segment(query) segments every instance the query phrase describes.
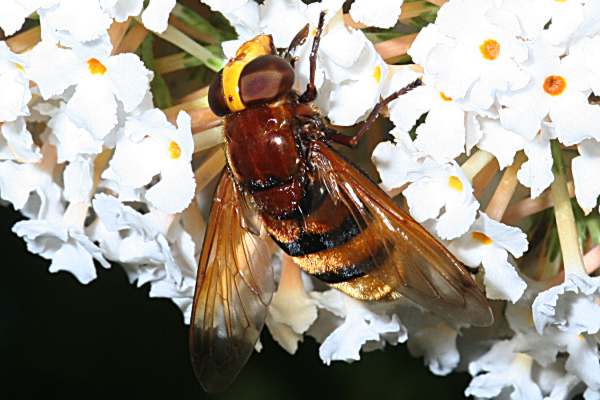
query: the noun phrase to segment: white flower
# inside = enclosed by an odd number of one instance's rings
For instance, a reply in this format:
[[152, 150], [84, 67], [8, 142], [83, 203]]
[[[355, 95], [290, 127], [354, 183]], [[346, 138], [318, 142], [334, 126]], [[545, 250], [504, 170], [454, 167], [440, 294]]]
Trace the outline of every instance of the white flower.
[[106, 34], [112, 20], [108, 14], [103, 10], [98, 0], [55, 0], [53, 5], [37, 10], [40, 17], [41, 24], [44, 28], [43, 36], [48, 35], [53, 36], [57, 34], [66, 36], [77, 42], [87, 42], [95, 40]]
[[184, 318], [189, 321], [192, 300], [195, 283], [196, 268], [195, 245], [190, 235], [183, 227], [179, 218], [155, 210], [142, 214], [111, 196], [100, 194], [93, 200], [94, 211], [98, 214], [99, 219], [92, 229], [91, 235], [99, 244], [108, 259], [122, 263], [132, 283], [137, 281], [138, 286], [151, 282], [150, 297], [170, 297], [184, 312]]
[[26, 18], [40, 7], [49, 5], [57, 0], [4, 0], [2, 4], [2, 13], [0, 13], [0, 27], [6, 36], [10, 36], [17, 32], [21, 28], [24, 23]]
[[527, 84], [529, 77], [520, 66], [527, 58], [527, 46], [517, 37], [522, 33], [519, 24], [513, 14], [494, 7], [493, 0], [456, 0], [444, 4], [440, 9], [436, 20], [437, 34], [433, 31], [427, 32], [427, 41], [421, 41], [418, 46], [419, 62], [425, 67], [425, 79], [436, 88], [452, 99], [464, 99], [479, 110], [487, 110], [492, 106], [497, 94], [509, 90], [516, 90]]
[[460, 356], [457, 346], [458, 331], [450, 326], [444, 321], [428, 313], [415, 310], [413, 306], [405, 312], [401, 314], [401, 320], [406, 326], [409, 333], [408, 336], [407, 346], [411, 354], [416, 357], [424, 356], [424, 361], [433, 374], [442, 376], [447, 375], [453, 371], [458, 365], [460, 360]]
[[484, 213], [480, 212], [479, 217], [467, 234], [449, 244], [449, 248], [458, 258], [468, 266], [475, 267], [482, 264], [485, 272], [484, 280], [487, 298], [509, 300], [514, 303], [521, 297], [527, 286], [508, 259], [509, 252], [516, 258], [521, 257], [528, 247], [526, 236], [519, 228], [508, 226], [491, 219]]
[[284, 261], [282, 267], [282, 272], [277, 291], [274, 294], [268, 310], [266, 321], [266, 325], [274, 339], [287, 351], [291, 354], [295, 353], [298, 347], [298, 342], [302, 340], [303, 335], [317, 318], [317, 310], [316, 301], [307, 294], [304, 288], [298, 267], [293, 265], [288, 264]]
[[541, 194], [554, 180], [554, 176], [552, 171], [553, 161], [550, 145], [550, 131], [544, 127], [534, 138], [534, 139], [525, 143], [524, 151], [528, 159], [521, 167], [517, 174], [519, 182], [525, 186], [530, 188], [531, 192], [531, 198], [535, 198]]
[[23, 237], [30, 252], [38, 254], [44, 258], [52, 260], [49, 270], [51, 272], [66, 271], [71, 273], [83, 284], [87, 284], [97, 277], [94, 260], [98, 261], [105, 269], [111, 266], [103, 256], [101, 250], [83, 233], [83, 222], [81, 213], [87, 211], [87, 205], [72, 203], [70, 208], [73, 214], [66, 213], [63, 221], [53, 223], [42, 219], [21, 221], [14, 225], [13, 230], [18, 236]]
[[566, 371], [564, 364], [565, 363], [560, 361], [544, 367], [538, 367], [539, 371], [537, 381], [539, 386], [546, 395], [545, 400], [566, 400], [571, 398], [581, 391], [580, 386], [581, 381], [574, 375]]
[[600, 277], [588, 277], [567, 273], [564, 283], [553, 287], [539, 294], [533, 303], [533, 319], [537, 330], [542, 335], [547, 326], [555, 326], [564, 331], [576, 334], [586, 333], [595, 335], [600, 329], [600, 290]]
[[128, 17], [140, 15], [144, 26], [153, 31], [158, 32], [163, 32], [167, 29], [169, 16], [176, 3], [176, 0], [150, 0], [147, 7], [142, 13], [142, 9], [144, 4], [144, 0], [99, 0], [103, 10], [113, 17], [118, 22], [122, 22], [126, 21]]
[[[317, 66], [315, 83], [318, 93], [316, 103], [333, 124], [340, 125], [352, 125], [366, 116], [379, 100], [387, 74], [387, 66], [363, 32], [346, 26], [341, 13], [336, 10], [332, 10], [331, 19], [326, 21], [317, 57]], [[300, 93], [304, 90], [309, 79], [310, 53], [314, 37], [311, 35], [309, 40], [297, 50], [296, 54], [299, 58], [295, 66], [296, 74], [296, 88]], [[316, 21], [311, 21], [311, 27], [316, 27]], [[316, 11], [316, 9], [308, 9], [309, 13]], [[321, 9], [325, 9], [328, 5], [322, 5]]]
[[350, 9], [350, 16], [357, 22], [363, 23], [368, 26], [373, 26], [381, 28], [392, 28], [396, 23], [401, 13], [401, 7], [404, 1], [405, 0], [382, 0], [375, 2], [368, 0], [354, 0]]
[[372, 153], [372, 160], [377, 169], [381, 179], [384, 190], [389, 191], [395, 188], [399, 188], [412, 180], [410, 178], [422, 170], [425, 155], [418, 151], [408, 133], [397, 128], [395, 128], [389, 133], [395, 136], [395, 141], [386, 141], [379, 143]]
[[[361, 38], [358, 43], [365, 42], [359, 59], [344, 72], [335, 74], [325, 72], [325, 76], [329, 79], [318, 94], [317, 103], [333, 124], [344, 126], [352, 125], [365, 118], [371, 110], [379, 101], [387, 73], [387, 65], [383, 60], [370, 41]], [[347, 71], [351, 73], [351, 78], [332, 84], [336, 80], [346, 75]], [[349, 42], [351, 38], [335, 38], [339, 42]], [[331, 43], [325, 39], [333, 37], [333, 33], [323, 38], [324, 44]], [[337, 49], [341, 48], [339, 43], [332, 45]], [[299, 63], [299, 65], [306, 65], [306, 63]], [[330, 50], [329, 54], [331, 58], [332, 51]], [[358, 42], [354, 39], [353, 44]]]
[[324, 363], [328, 365], [333, 361], [338, 360], [350, 361], [360, 359], [360, 351], [363, 346], [370, 345], [371, 349], [380, 348], [387, 342], [393, 344], [404, 342], [407, 338], [405, 328], [399, 321], [396, 315], [389, 316], [373, 312], [368, 308], [367, 303], [355, 300], [336, 290], [332, 289], [325, 292], [311, 292], [319, 307], [330, 312], [341, 320], [320, 346], [319, 354]]
[[592, 92], [588, 83], [594, 76], [581, 67], [584, 61], [582, 54], [573, 54], [560, 59], [561, 53], [541, 40], [536, 40], [530, 48], [531, 55], [523, 67], [530, 73], [532, 78], [528, 85], [519, 90], [503, 93], [499, 99], [502, 106], [499, 111], [502, 124], [508, 129], [520, 134], [528, 140], [532, 140], [542, 127], [542, 123], [548, 115], [556, 135], [562, 143], [569, 145], [575, 144], [586, 138], [593, 137], [600, 137], [600, 132], [597, 128], [600, 123], [600, 108], [589, 104], [587, 99]]
[[563, 45], [570, 41], [579, 28], [585, 29], [584, 23], [586, 8], [591, 12], [592, 7], [587, 7], [584, 5], [587, 1], [590, 5], [596, 1], [577, 0], [575, 1], [556, 1], [534, 0], [525, 1], [515, 0], [503, 0], [502, 4], [502, 8], [515, 13], [523, 29], [525, 36], [530, 39], [535, 39], [541, 36], [545, 40], [554, 45]]
[[[70, 86], [76, 85], [74, 93], [67, 103], [67, 111], [72, 119], [80, 128], [84, 128], [93, 134], [95, 138], [102, 139], [111, 131], [118, 122], [117, 115], [118, 99], [127, 113], [133, 110], [145, 99], [152, 73], [146, 69], [142, 62], [136, 55], [129, 53], [111, 56], [106, 52], [91, 54], [83, 48], [67, 49], [42, 41], [30, 52], [31, 79], [38, 84], [42, 96], [46, 99], [61, 94]], [[48, 67], [47, 59], [53, 59], [52, 69]]]
[[54, 169], [56, 165], [56, 158], [52, 146], [45, 145], [42, 149], [43, 158], [39, 163], [31, 164], [23, 164], [11, 161], [0, 162], [0, 197], [5, 200], [10, 201], [15, 209], [20, 210], [25, 215], [34, 219], [45, 219], [51, 221], [61, 220], [64, 211], [61, 200], [62, 190], [54, 180]]
[[513, 163], [514, 157], [517, 151], [523, 149], [526, 144], [525, 140], [519, 135], [511, 131], [504, 128], [496, 119], [482, 117], [476, 119], [476, 123], [482, 134], [481, 140], [477, 143], [477, 147], [481, 149], [489, 152], [495, 156], [501, 169], [511, 165]]
[[[429, 85], [425, 84], [416, 88], [395, 100], [389, 104], [390, 118], [398, 128], [409, 132], [421, 116], [427, 112], [426, 120], [417, 127], [415, 145], [418, 149], [441, 162], [450, 161], [465, 152], [466, 136], [466, 123], [467, 115], [462, 105]], [[382, 95], [384, 97], [416, 80], [420, 76], [415, 72], [408, 70], [402, 70], [394, 74], [384, 89]]]
[[403, 194], [407, 200], [411, 215], [420, 223], [433, 220], [433, 229], [441, 239], [453, 239], [465, 233], [475, 220], [479, 204], [473, 195], [473, 188], [460, 167], [454, 163], [441, 164], [428, 160], [423, 165], [423, 170], [408, 178], [413, 182], [404, 190]]
[[83, 156], [90, 156], [101, 153], [103, 146], [103, 140], [95, 138], [87, 129], [78, 126], [67, 111], [66, 105], [62, 100], [57, 108], [52, 107], [41, 111], [45, 114], [51, 117], [47, 124], [50, 129], [50, 133], [48, 142], [56, 147], [58, 162], [73, 161]]
[[543, 32], [544, 37], [551, 43], [556, 45], [563, 44], [568, 41], [584, 21], [584, 3], [587, 1], [553, 1], [543, 3], [546, 14], [546, 20], [551, 22], [548, 27]]
[[[259, 4], [253, 1], [247, 0], [233, 0], [229, 1], [213, 0], [201, 0], [206, 4], [214, 11], [220, 12], [229, 22], [235, 30], [241, 40], [247, 40], [259, 33], [259, 24], [260, 20], [259, 9]], [[224, 51], [227, 56], [231, 56], [225, 47], [228, 42], [224, 42]], [[240, 43], [236, 41], [235, 44], [236, 50]]]
[[[259, 5], [259, 16], [260, 22], [259, 24], [261, 31], [256, 33], [266, 32], [272, 35], [276, 47], [283, 48], [288, 47], [296, 34], [308, 23], [306, 15], [307, 6], [299, 0], [266, 0], [263, 4]], [[285, 14], [285, 18], [281, 17]]]
[[577, 334], [563, 331], [553, 326], [546, 329], [543, 336], [537, 335], [528, 335], [526, 340], [527, 344], [523, 346], [523, 351], [530, 352], [533, 357], [544, 366], [555, 361], [560, 353], [567, 353], [568, 355], [564, 365], [565, 369], [568, 373], [572, 374], [585, 383], [592, 390], [600, 390], [600, 365], [598, 347], [599, 343], [597, 338], [593, 335]]
[[600, 93], [600, 36], [596, 36], [592, 38], [585, 37], [569, 48], [569, 55], [573, 56], [576, 60], [576, 66], [582, 70], [582, 74], [587, 81], [587, 86], [591, 88], [594, 93]]
[[38, 147], [34, 144], [32, 136], [28, 130], [24, 118], [20, 117], [16, 121], [3, 123], [0, 128], [2, 134], [0, 137], [0, 159], [9, 159], [27, 163], [31, 163], [38, 162], [41, 158], [41, 154]]
[[572, 160], [572, 168], [573, 180], [575, 188], [575, 194], [578, 202], [582, 209], [588, 211], [596, 206], [600, 195], [600, 180], [598, 180], [596, 172], [600, 170], [600, 143], [591, 139], [589, 139], [582, 142], [578, 145], [579, 155]]
[[191, 133], [191, 117], [186, 113], [181, 111], [177, 118], [177, 128], [168, 122], [164, 113], [157, 109], [153, 109], [142, 113], [139, 117], [130, 117], [127, 121], [116, 146], [114, 155], [110, 162], [111, 171], [123, 185], [136, 188], [149, 184], [155, 176], [160, 175], [160, 181], [150, 188], [146, 193], [146, 199], [155, 207], [168, 213], [173, 213], [181, 211], [190, 203], [195, 191], [195, 182], [191, 164], [194, 145]]
[[2, 89], [0, 92], [0, 122], [5, 121], [13, 121], [20, 116], [29, 115], [29, 111], [27, 105], [31, 98], [31, 92], [29, 88], [29, 82], [25, 68], [27, 64], [25, 58], [12, 52], [8, 47], [4, 41], [0, 41], [0, 86]]
[[542, 394], [532, 375], [533, 360], [530, 356], [520, 353], [515, 349], [517, 342], [513, 340], [503, 340], [495, 343], [489, 351], [477, 360], [469, 363], [469, 371], [474, 377], [465, 391], [465, 396], [474, 396], [478, 398], [509, 398], [504, 396], [510, 394], [510, 399], [537, 400], [542, 400]]

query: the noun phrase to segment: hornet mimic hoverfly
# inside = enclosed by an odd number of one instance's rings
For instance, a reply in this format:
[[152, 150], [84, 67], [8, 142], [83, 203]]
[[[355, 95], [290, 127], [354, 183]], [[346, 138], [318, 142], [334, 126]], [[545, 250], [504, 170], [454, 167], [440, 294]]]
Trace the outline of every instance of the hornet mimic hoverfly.
[[421, 84], [419, 80], [394, 93], [377, 105], [354, 136], [341, 135], [330, 128], [310, 103], [318, 96], [314, 83], [318, 48], [324, 19], [321, 15], [310, 55], [310, 80], [304, 93], [298, 94], [292, 88], [294, 83], [293, 50], [305, 40], [308, 34], [308, 25], [298, 33], [283, 56], [278, 55], [270, 35], [260, 35], [242, 45], [235, 55], [218, 74], [209, 89], [209, 104], [214, 113], [224, 118], [225, 146], [227, 165], [221, 176], [213, 201], [207, 230], [200, 257], [190, 330], [190, 351], [195, 374], [207, 391], [222, 391], [233, 381], [249, 358], [260, 335], [275, 286], [271, 262], [273, 241], [307, 273], [354, 298], [366, 301], [394, 300], [402, 296], [452, 322], [484, 326], [492, 323], [493, 317], [486, 299], [465, 267], [441, 244], [390, 199], [376, 184], [328, 145], [330, 141], [354, 147], [387, 103]]

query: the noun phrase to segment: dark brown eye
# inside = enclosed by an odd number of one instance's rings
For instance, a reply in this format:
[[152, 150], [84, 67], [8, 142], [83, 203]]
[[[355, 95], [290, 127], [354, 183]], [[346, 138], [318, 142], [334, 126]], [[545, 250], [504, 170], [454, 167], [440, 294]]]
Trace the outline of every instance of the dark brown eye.
[[209, 88], [208, 95], [208, 99], [209, 105], [214, 114], [220, 116], [224, 116], [231, 112], [230, 111], [227, 105], [225, 98], [222, 80], [222, 76], [223, 70], [221, 70], [215, 77]]
[[282, 95], [290, 91], [294, 82], [294, 71], [291, 65], [282, 58], [274, 55], [266, 55], [256, 58], [244, 67], [239, 82], [239, 93], [244, 104], [249, 105], [273, 100]]

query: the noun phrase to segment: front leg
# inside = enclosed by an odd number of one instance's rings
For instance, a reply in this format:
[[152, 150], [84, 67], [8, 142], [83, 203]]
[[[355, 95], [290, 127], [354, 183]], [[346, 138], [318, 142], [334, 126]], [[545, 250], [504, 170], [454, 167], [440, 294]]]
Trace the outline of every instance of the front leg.
[[329, 139], [337, 143], [350, 147], [356, 147], [359, 142], [375, 121], [383, 108], [392, 101], [416, 88], [422, 84], [422, 80], [418, 79], [405, 87], [393, 93], [384, 99], [375, 106], [365, 121], [360, 126], [359, 130], [353, 136], [348, 136], [335, 132], [335, 131], [327, 137]]
[[315, 82], [316, 71], [317, 55], [323, 28], [324, 22], [325, 12], [320, 12], [319, 20], [309, 59], [310, 64], [309, 79], [305, 92], [299, 97], [299, 101], [303, 103], [311, 102], [316, 99], [317, 93]]

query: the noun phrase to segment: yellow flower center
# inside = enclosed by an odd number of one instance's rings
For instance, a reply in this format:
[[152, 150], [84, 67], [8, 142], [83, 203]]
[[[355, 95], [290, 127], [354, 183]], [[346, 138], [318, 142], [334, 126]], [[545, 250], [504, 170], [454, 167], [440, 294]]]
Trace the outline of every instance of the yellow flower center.
[[489, 245], [494, 242], [491, 238], [484, 233], [483, 232], [475, 231], [476, 232], [472, 232], [471, 237], [475, 240], [485, 245]]
[[373, 77], [377, 83], [380, 83], [382, 74], [381, 68], [378, 64], [374, 69], [373, 73]]
[[94, 58], [90, 58], [87, 62], [90, 73], [94, 75], [103, 75], [105, 74], [107, 69], [98, 59]]
[[450, 102], [453, 100], [452, 98], [448, 96], [443, 92], [439, 92], [440, 97], [443, 101]]
[[448, 181], [448, 186], [452, 189], [458, 192], [462, 192], [463, 188], [463, 184], [461, 180], [456, 176], [449, 176]]
[[24, 72], [24, 68], [22, 64], [18, 63], [15, 63], [15, 65], [16, 69], [20, 71], [20, 72]]
[[566, 88], [567, 84], [565, 79], [561, 76], [555, 75], [550, 75], [544, 80], [543, 87], [544, 91], [548, 94], [552, 96], [557, 96], [562, 94]]
[[479, 48], [482, 55], [484, 59], [492, 61], [498, 58], [501, 48], [500, 44], [496, 40], [492, 39], [487, 39], [481, 44]]
[[173, 159], [178, 159], [181, 155], [181, 149], [179, 145], [175, 141], [171, 141], [169, 144], [168, 151], [169, 149], [170, 157]]

